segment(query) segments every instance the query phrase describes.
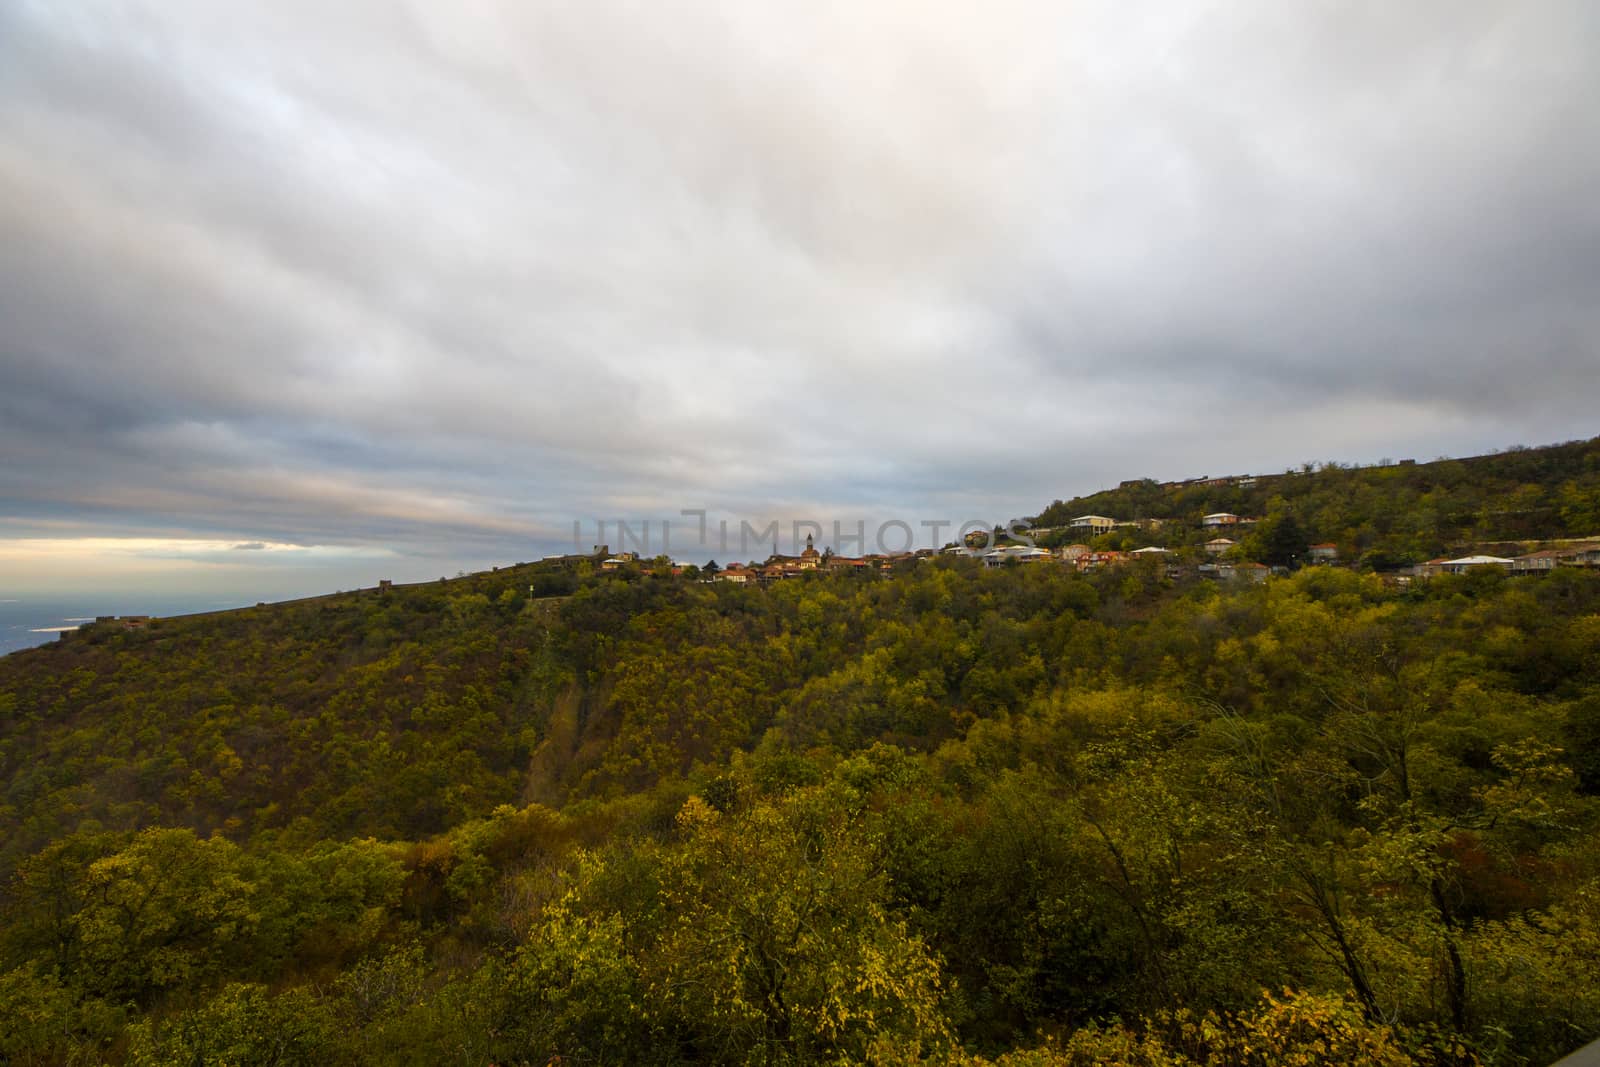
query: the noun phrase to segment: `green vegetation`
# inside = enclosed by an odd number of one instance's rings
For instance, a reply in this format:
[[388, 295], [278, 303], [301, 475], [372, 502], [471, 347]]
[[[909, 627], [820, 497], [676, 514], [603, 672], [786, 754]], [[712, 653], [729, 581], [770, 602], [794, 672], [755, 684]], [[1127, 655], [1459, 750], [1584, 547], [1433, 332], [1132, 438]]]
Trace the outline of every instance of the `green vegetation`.
[[1526, 578], [1478, 572], [1395, 586], [1352, 569], [1312, 568], [1256, 586], [1173, 577], [1149, 562], [1091, 572], [941, 558], [881, 574], [807, 577], [752, 589], [546, 565], [117, 630], [106, 626], [0, 660], [0, 1064], [813, 1063], [1086, 1064], [1545, 1064], [1600, 1032], [1600, 572], [1574, 568]]
[[[1541, 448], [1516, 448], [1488, 456], [1356, 468], [1329, 462], [1279, 474], [1162, 485], [1150, 480], [1126, 482], [1117, 489], [1050, 505], [1035, 520], [1040, 527], [1065, 527], [1072, 517], [1094, 513], [1126, 520], [1162, 519], [1167, 524], [1154, 531], [1117, 532], [1101, 548], [1149, 544], [1194, 548], [1217, 533], [1201, 531], [1200, 518], [1219, 511], [1270, 521], [1245, 534], [1240, 556], [1277, 565], [1298, 554], [1303, 561], [1304, 543], [1333, 542], [1345, 558], [1382, 572], [1460, 551], [1470, 545], [1600, 536], [1600, 438]], [[1287, 532], [1277, 524], [1294, 523]]]

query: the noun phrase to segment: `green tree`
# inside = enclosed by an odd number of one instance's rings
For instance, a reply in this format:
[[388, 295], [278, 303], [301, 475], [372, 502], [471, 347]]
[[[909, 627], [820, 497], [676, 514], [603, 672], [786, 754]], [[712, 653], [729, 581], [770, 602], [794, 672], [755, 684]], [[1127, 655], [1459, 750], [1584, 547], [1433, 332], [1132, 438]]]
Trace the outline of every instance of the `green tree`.
[[1262, 562], [1276, 566], [1290, 566], [1306, 561], [1310, 541], [1293, 513], [1284, 512], [1266, 517], [1259, 525], [1256, 536], [1259, 541]]
[[292, 989], [273, 996], [261, 985], [230, 983], [199, 1008], [169, 1017], [142, 1021], [130, 1029], [129, 1062], [136, 1067], [165, 1067], [172, 1064], [225, 1064], [246, 1067], [318, 1067], [329, 1062], [334, 1046], [337, 1022], [329, 1006], [306, 989]]
[[219, 838], [205, 840], [181, 829], [153, 829], [142, 832], [126, 848], [89, 864], [83, 876], [83, 905], [71, 920], [79, 980], [90, 990], [109, 996], [150, 997], [154, 992], [195, 984], [248, 957], [259, 914], [254, 885], [241, 877], [237, 847]]
[[874, 846], [848, 808], [848, 798], [818, 786], [777, 803], [761, 802], [739, 816], [725, 816], [692, 797], [677, 818], [685, 844], [668, 854], [662, 878], [662, 901], [671, 916], [645, 970], [646, 995], [665, 1007], [692, 1036], [699, 1053], [718, 1062], [875, 1062], [889, 1055], [925, 1054], [948, 1046], [949, 1037], [940, 1003], [942, 983], [939, 965], [916, 936], [887, 910], [889, 887], [874, 856]]

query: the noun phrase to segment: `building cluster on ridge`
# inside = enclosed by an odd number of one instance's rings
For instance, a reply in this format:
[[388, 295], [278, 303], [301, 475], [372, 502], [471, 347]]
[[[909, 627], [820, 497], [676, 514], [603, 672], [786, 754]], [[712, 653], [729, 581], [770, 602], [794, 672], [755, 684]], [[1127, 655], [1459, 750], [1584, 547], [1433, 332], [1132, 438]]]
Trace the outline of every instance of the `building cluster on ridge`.
[[[936, 553], [933, 549], [848, 556], [818, 550], [809, 534], [799, 555], [771, 554], [765, 561], [731, 564], [707, 574], [705, 580], [740, 585], [756, 585], [816, 573], [858, 573], [885, 570], [940, 554], [974, 556], [990, 567], [1018, 564], [1056, 563], [1083, 573], [1147, 561], [1158, 564], [1169, 577], [1191, 572], [1201, 577], [1262, 582], [1273, 573], [1286, 573], [1289, 569], [1237, 558], [1238, 540], [1222, 535], [1250, 530], [1261, 520], [1228, 512], [1213, 512], [1200, 518], [1202, 529], [1219, 534], [1199, 545], [1197, 559], [1192, 548], [1183, 552], [1155, 545], [1123, 551], [1074, 542], [1051, 550], [1031, 543], [995, 544], [993, 534], [979, 531], [966, 543], [950, 543]], [[1395, 575], [1401, 582], [1412, 577], [1464, 572], [1475, 567], [1499, 567], [1511, 573], [1537, 573], [1568, 566], [1600, 567], [1600, 544], [1581, 543], [1510, 557], [1482, 555], [1434, 559]], [[1151, 519], [1128, 521], [1093, 514], [1075, 517], [1062, 528], [1030, 528], [1031, 537], [1046, 537], [1064, 530], [1100, 537], [1123, 529], [1156, 530], [1172, 520]], [[663, 573], [629, 551], [612, 555], [606, 546], [594, 546], [601, 570], [614, 571], [627, 567], [642, 567], [647, 574]], [[1310, 565], [1340, 565], [1342, 555], [1336, 542], [1309, 544], [1303, 562]], [[692, 565], [673, 563], [669, 573], [680, 575]]]
[[769, 582], [818, 572], [837, 573], [855, 573], [891, 569], [894, 565], [934, 555], [931, 549], [891, 553], [872, 554], [856, 557], [821, 552], [815, 546], [813, 536], [808, 533], [803, 550], [797, 556], [781, 555], [776, 550], [762, 563], [730, 564], [716, 573], [713, 580], [743, 585]]

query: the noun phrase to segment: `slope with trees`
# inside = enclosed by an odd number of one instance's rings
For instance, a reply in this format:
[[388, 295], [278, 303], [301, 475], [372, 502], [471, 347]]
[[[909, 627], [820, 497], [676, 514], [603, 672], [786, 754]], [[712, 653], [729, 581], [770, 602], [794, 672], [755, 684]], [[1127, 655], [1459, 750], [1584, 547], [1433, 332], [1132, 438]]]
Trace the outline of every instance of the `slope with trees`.
[[1600, 1032], [1600, 574], [1572, 568], [1529, 578], [1477, 572], [1396, 587], [1351, 569], [1313, 568], [1259, 586], [1173, 578], [1153, 563], [1092, 573], [941, 558], [891, 573], [810, 577], [756, 589], [551, 564], [85, 635], [0, 659], [0, 1063], [674, 1063], [938, 1062], [955, 1064], [1546, 1063]]

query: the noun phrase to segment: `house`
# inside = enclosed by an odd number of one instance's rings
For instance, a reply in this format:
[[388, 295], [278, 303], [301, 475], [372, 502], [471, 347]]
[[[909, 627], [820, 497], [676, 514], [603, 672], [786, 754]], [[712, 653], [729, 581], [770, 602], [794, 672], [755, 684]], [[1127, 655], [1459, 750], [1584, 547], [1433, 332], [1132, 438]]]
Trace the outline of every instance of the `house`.
[[1202, 517], [1202, 525], [1211, 528], [1218, 528], [1236, 525], [1240, 522], [1239, 516], [1233, 513], [1222, 512], [1208, 514]]
[[1240, 563], [1222, 563], [1217, 565], [1216, 570], [1217, 577], [1224, 580], [1240, 579], [1258, 583], [1263, 582], [1269, 577], [1271, 570], [1268, 566], [1258, 563], [1242, 562]]
[[1600, 565], [1600, 545], [1580, 544], [1536, 551], [1514, 558], [1510, 569], [1514, 573], [1541, 573], [1553, 570], [1559, 567]]
[[1077, 559], [1075, 564], [1080, 573], [1129, 562], [1131, 557], [1128, 553], [1117, 551], [1107, 551], [1103, 552], [1092, 552]]
[[1117, 520], [1108, 517], [1095, 515], [1086, 515], [1071, 519], [1069, 527], [1075, 529], [1087, 529], [1096, 535], [1111, 532], [1117, 525]]
[[1133, 550], [1130, 555], [1141, 558], [1161, 557], [1171, 555], [1170, 550], [1162, 547], [1154, 546], [1149, 546]]
[[[145, 615], [134, 615], [118, 617], [113, 615], [96, 616], [93, 625], [98, 626], [118, 626], [128, 630], [141, 629], [149, 625], [152, 620], [151, 616]], [[63, 630], [63, 637], [68, 631]], [[91, 624], [86, 624], [84, 628]]]
[[1309, 547], [1309, 553], [1311, 560], [1315, 563], [1327, 563], [1336, 562], [1339, 557], [1339, 551], [1336, 543], [1328, 542], [1324, 543], [1314, 544]]
[[1024, 563], [1038, 562], [1052, 558], [1051, 553], [1045, 549], [1023, 545], [1009, 545], [991, 549], [983, 554], [983, 560], [986, 566], [995, 567], [1000, 566], [1009, 561]]
[[730, 565], [717, 574], [716, 580], [738, 585], [754, 584], [756, 580], [756, 574], [748, 568], [741, 565]]
[[1563, 549], [1546, 549], [1515, 557], [1510, 568], [1513, 573], [1540, 573], [1553, 570], [1563, 556], [1572, 555], [1571, 551]]
[[1508, 558], [1484, 555], [1473, 555], [1439, 562], [1440, 572], [1452, 574], [1464, 574], [1475, 568], [1486, 567], [1499, 567], [1509, 571], [1514, 561]]
[[1204, 548], [1206, 552], [1212, 555], [1220, 555], [1226, 552], [1235, 546], [1236, 542], [1228, 538], [1218, 537], [1206, 542]]
[[1071, 562], [1089, 554], [1092, 550], [1085, 544], [1071, 544], [1059, 548], [1060, 559]]

